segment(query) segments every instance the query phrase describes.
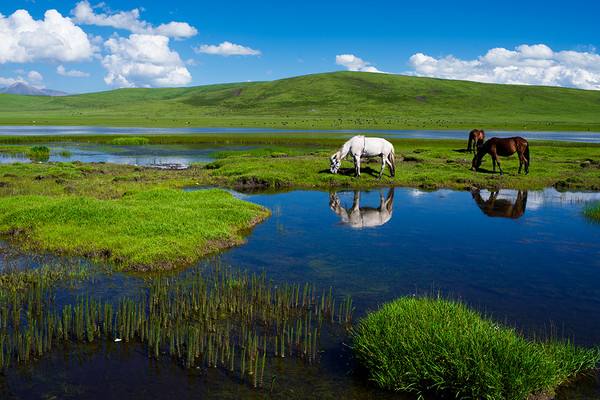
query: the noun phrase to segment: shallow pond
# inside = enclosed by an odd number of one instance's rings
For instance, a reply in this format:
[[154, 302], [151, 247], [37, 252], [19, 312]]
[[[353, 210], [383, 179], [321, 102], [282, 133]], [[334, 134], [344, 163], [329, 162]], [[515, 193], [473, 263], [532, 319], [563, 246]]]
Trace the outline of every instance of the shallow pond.
[[[338, 294], [353, 296], [357, 317], [387, 301], [403, 295], [438, 293], [463, 300], [475, 308], [521, 330], [528, 335], [545, 335], [549, 333], [586, 345], [600, 345], [600, 225], [586, 220], [581, 213], [585, 203], [600, 200], [600, 193], [560, 193], [552, 189], [541, 191], [460, 192], [445, 190], [425, 192], [414, 189], [385, 189], [366, 192], [344, 191], [340, 192], [300, 191], [276, 194], [236, 195], [270, 208], [273, 216], [253, 230], [245, 244], [202, 263], [218, 262], [253, 271], [264, 271], [275, 283], [294, 282], [312, 282], [319, 288], [334, 287]], [[118, 398], [206, 397], [213, 398], [265, 397], [270, 390], [254, 390], [218, 369], [186, 370], [167, 360], [149, 360], [142, 346], [110, 344], [104, 345], [72, 346], [44, 357], [30, 367], [19, 367], [0, 379], [0, 397], [5, 398]], [[320, 364], [312, 365], [294, 359], [276, 359], [267, 366], [276, 376], [271, 395], [277, 398], [395, 398], [371, 388], [360, 379], [350, 374], [351, 363], [343, 334], [322, 337], [322, 356]], [[63, 291], [56, 301], [67, 302], [86, 292], [112, 300], [141, 286], [141, 277], [114, 273]], [[561, 399], [600, 398], [599, 377], [592, 377], [558, 393]], [[0, 265], [36, 265], [48, 260], [13, 254], [5, 245], [0, 252]]]
[[[249, 148], [251, 146], [225, 146], [203, 145], [146, 145], [122, 146], [103, 144], [71, 143], [43, 143], [37, 145], [46, 146], [50, 149], [50, 156], [48, 161], [55, 162], [65, 162], [76, 161], [90, 163], [106, 163], [161, 167], [166, 168], [183, 168], [197, 162], [209, 162], [213, 160], [214, 153], [218, 151], [237, 151]], [[31, 162], [25, 154], [0, 154], [0, 163]]]
[[[275, 134], [288, 134], [307, 133], [336, 135], [346, 137], [361, 133], [371, 135], [378, 135], [389, 138], [414, 138], [437, 139], [467, 139], [469, 130], [359, 130], [351, 129], [329, 130], [301, 130], [257, 128], [239, 128], [235, 127], [227, 128], [214, 127], [202, 128], [149, 128], [127, 127], [77, 126], [0, 126], [0, 136], [76, 135], [154, 135], [217, 134], [221, 135], [234, 134], [254, 135]], [[534, 132], [526, 131], [485, 131], [488, 137], [496, 136], [501, 137], [523, 136], [532, 140], [547, 140], [600, 143], [600, 134], [596, 132], [575, 132], [559, 131]]]

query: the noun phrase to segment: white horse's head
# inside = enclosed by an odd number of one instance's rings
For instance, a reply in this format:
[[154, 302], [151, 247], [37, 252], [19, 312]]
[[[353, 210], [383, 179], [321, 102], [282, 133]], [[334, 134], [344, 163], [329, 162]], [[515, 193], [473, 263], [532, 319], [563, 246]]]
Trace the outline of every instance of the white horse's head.
[[341, 165], [340, 155], [338, 151], [330, 157], [330, 172], [334, 174], [336, 174], [338, 171]]

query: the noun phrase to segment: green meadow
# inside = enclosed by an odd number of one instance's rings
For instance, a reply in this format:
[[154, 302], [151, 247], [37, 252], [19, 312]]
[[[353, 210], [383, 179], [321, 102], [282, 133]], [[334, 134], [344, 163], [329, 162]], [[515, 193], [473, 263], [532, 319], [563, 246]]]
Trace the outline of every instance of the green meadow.
[[397, 75], [353, 72], [335, 72], [302, 76], [268, 82], [233, 83], [184, 88], [148, 89], [125, 89], [62, 97], [47, 97], [0, 95], [0, 125], [85, 125], [178, 127], [195, 126], [220, 126], [269, 127], [306, 129], [311, 128], [398, 129], [469, 129], [482, 126], [486, 129], [559, 130], [581, 130], [600, 131], [600, 92], [552, 87], [489, 84]]
[[219, 190], [207, 190], [191, 192], [165, 189], [158, 189], [136, 192], [130, 192], [117, 199], [100, 199], [91, 197], [70, 195], [54, 196], [33, 195], [0, 197], [0, 233], [6, 235], [27, 250], [87, 257], [110, 262], [120, 267], [139, 270], [168, 269], [189, 264], [208, 254], [243, 242], [242, 232], [258, 223], [268, 215], [268, 211], [261, 207], [235, 198], [229, 193]]

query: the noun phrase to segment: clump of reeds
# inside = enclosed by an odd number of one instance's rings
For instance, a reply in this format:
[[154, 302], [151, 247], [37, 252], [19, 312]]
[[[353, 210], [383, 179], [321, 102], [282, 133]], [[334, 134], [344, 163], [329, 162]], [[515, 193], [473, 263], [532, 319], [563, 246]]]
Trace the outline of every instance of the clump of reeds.
[[45, 353], [58, 343], [67, 341], [90, 342], [103, 339], [141, 342], [146, 345], [149, 357], [158, 358], [165, 353], [185, 367], [223, 368], [255, 387], [263, 387], [267, 357], [299, 357], [309, 363], [318, 362], [320, 334], [323, 324], [338, 324], [348, 327], [352, 318], [352, 301], [348, 298], [336, 303], [332, 290], [318, 292], [313, 285], [274, 285], [265, 276], [236, 271], [216, 266], [204, 271], [197, 271], [186, 275], [184, 279], [160, 278], [151, 280], [147, 288], [134, 297], [124, 297], [114, 304], [86, 297], [59, 310], [54, 305], [51, 291], [44, 285], [34, 285], [25, 296], [0, 296], [0, 367], [5, 368], [13, 361], [26, 362]]
[[29, 149], [29, 150], [27, 154], [31, 161], [44, 162], [49, 160], [50, 154], [50, 150], [48, 147], [44, 146], [34, 146]]
[[408, 297], [386, 304], [360, 321], [352, 331], [353, 349], [358, 359], [366, 368], [371, 379], [381, 387], [392, 390], [411, 392], [421, 396], [429, 392], [449, 395], [454, 398], [487, 399], [524, 399], [531, 395], [550, 391], [583, 371], [594, 369], [600, 360], [600, 350], [579, 348], [568, 342], [541, 342], [529, 341], [512, 329], [500, 325], [470, 309], [462, 303], [438, 298], [420, 298]]

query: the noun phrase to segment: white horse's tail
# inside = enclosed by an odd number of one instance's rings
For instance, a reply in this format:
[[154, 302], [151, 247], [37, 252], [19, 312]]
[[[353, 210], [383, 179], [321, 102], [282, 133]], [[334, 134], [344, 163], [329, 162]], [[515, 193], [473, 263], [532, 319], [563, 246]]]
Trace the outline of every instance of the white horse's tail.
[[395, 150], [393, 146], [392, 145], [390, 153], [388, 155], [388, 160], [390, 164], [391, 175], [392, 177], [395, 176], [395, 167], [396, 169], [395, 162]]

